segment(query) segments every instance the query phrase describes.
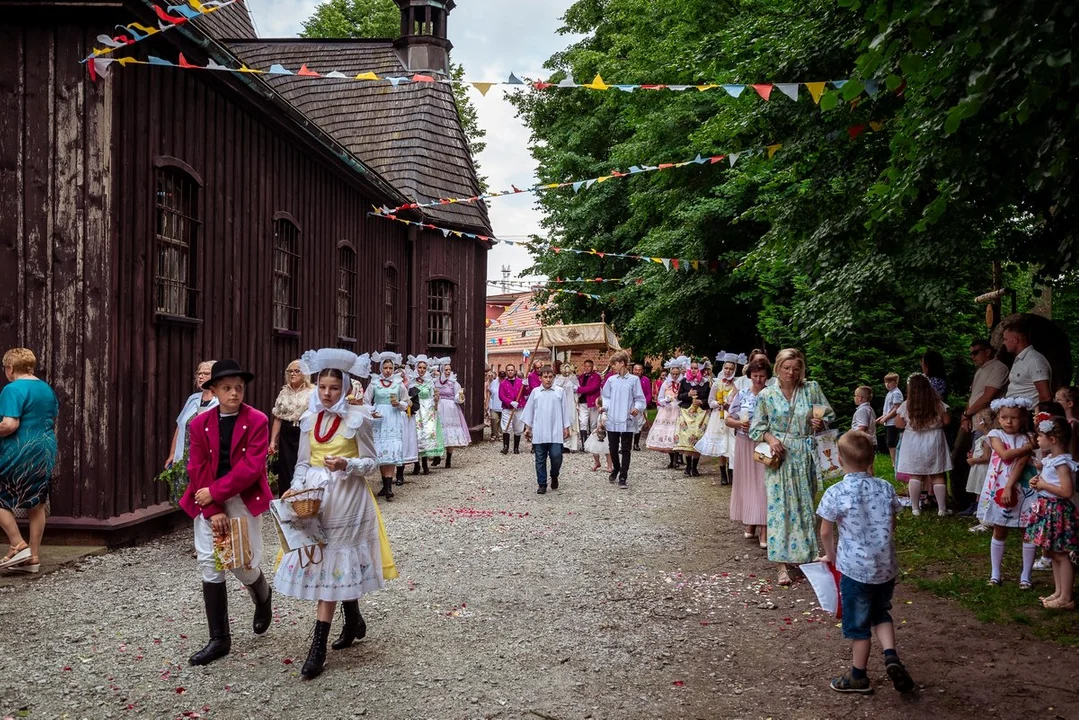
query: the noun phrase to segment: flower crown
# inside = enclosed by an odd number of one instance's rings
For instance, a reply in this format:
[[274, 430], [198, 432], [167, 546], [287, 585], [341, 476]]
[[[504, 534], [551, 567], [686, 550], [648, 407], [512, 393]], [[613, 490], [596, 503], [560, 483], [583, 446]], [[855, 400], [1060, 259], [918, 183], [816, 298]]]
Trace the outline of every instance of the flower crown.
[[1022, 397], [1008, 397], [1006, 398], [1000, 398], [992, 401], [990, 406], [993, 411], [998, 411], [1003, 408], [1017, 408], [1029, 411], [1033, 409], [1034, 405], [1029, 399]]

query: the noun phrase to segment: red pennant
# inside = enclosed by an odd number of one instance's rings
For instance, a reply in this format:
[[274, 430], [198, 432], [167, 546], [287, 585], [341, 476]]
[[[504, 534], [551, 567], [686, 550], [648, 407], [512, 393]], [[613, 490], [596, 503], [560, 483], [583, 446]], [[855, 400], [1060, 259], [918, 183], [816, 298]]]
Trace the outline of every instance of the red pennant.
[[715, 164], [723, 161], [726, 157], [725, 155], [721, 155], [719, 156], [715, 156], [711, 158], [710, 159], [710, 164]]
[[488, 241], [489, 239], [489, 237], [480, 235], [481, 236], [476, 236], [482, 241]]
[[552, 246], [551, 249], [552, 251], [556, 253], [556, 254], [561, 252], [561, 248]]
[[671, 264], [673, 268], [677, 271], [679, 268], [680, 262], [677, 258], [672, 258], [671, 260]]
[[605, 257], [605, 253], [601, 252], [597, 252], [596, 254], [601, 258]]
[[855, 139], [866, 130], [866, 125], [862, 124], [858, 125], [852, 126], [847, 129], [849, 135], [851, 139]]
[[771, 84], [755, 84], [751, 86], [763, 100], [768, 101], [770, 98], [770, 94], [774, 86]]
[[90, 78], [92, 82], [97, 82], [97, 77], [96, 70], [94, 61], [91, 58], [86, 64]]
[[637, 286], [638, 285], [642, 285], [643, 284], [643, 280], [642, 278], [638, 278], [636, 281]]
[[544, 82], [536, 82], [532, 84], [533, 88], [537, 90], [544, 90], [554, 86], [553, 84]]
[[295, 73], [300, 76], [321, 77], [319, 73], [309, 70], [306, 64], [302, 64], [300, 69]]
[[667, 85], [642, 85], [640, 89], [649, 90], [659, 90], [664, 89]]
[[658, 167], [660, 171], [667, 169], [672, 168], [675, 166], [673, 163], [662, 163], [658, 165]]
[[431, 76], [419, 74], [417, 74], [412, 77], [412, 82], [435, 82], [435, 78]]
[[178, 59], [178, 65], [183, 68], [194, 69], [202, 69], [201, 67], [190, 63], [181, 52]]
[[160, 19], [163, 21], [173, 25], [178, 25], [187, 21], [187, 18], [183, 17], [177, 17], [167, 13], [164, 9], [157, 5], [153, 5], [154, 9]]

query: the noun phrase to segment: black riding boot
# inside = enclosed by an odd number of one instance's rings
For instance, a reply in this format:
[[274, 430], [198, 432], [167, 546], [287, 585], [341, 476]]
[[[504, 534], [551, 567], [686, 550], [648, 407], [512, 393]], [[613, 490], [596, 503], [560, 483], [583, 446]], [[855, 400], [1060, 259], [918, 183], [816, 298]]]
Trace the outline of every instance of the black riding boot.
[[310, 680], [320, 676], [325, 666], [328, 635], [330, 630], [330, 622], [316, 621], [313, 633], [312, 644], [307, 657], [301, 669], [301, 679]]
[[694, 457], [688, 459], [692, 466], [692, 476], [696, 477], [700, 477], [699, 466], [700, 457]]
[[432, 467], [438, 467], [441, 463], [442, 459], [441, 456], [439, 456], [432, 459], [431, 464]]
[[209, 641], [205, 647], [191, 656], [188, 661], [192, 665], [207, 665], [228, 654], [231, 649], [231, 638], [228, 614], [227, 595], [227, 588], [225, 583], [213, 583], [203, 582], [203, 595], [209, 630]]
[[421, 458], [422, 471], [422, 475], [429, 475], [429, 471], [428, 458], [426, 457]]
[[382, 478], [382, 489], [375, 496], [385, 498], [388, 502], [392, 500], [393, 496], [392, 486], [393, 482], [393, 478]]
[[674, 469], [677, 467], [675, 457], [676, 459], [676, 454], [670, 451], [669, 456], [669, 464], [666, 469]]
[[396, 468], [395, 484], [398, 486], [402, 486], [404, 482], [404, 466], [402, 465]]
[[684, 465], [684, 460], [683, 456], [679, 453], [675, 453], [675, 461], [676, 467], [680, 467]]
[[513, 444], [513, 454], [520, 454], [519, 446], [520, 448], [521, 436], [519, 435], [514, 435]]
[[269, 629], [273, 619], [272, 608], [272, 590], [261, 571], [257, 580], [246, 588], [255, 606], [255, 610], [253, 622], [253, 630], [256, 635], [261, 635]]
[[589, 435], [589, 431], [582, 430], [580, 433], [580, 438], [581, 444], [582, 450]]
[[509, 450], [509, 437], [510, 437], [508, 433], [503, 433], [502, 436], [503, 442], [503, 446], [501, 452], [504, 455], [508, 454]]
[[335, 651], [350, 647], [356, 640], [364, 638], [366, 634], [366, 624], [360, 612], [357, 599], [341, 602], [345, 622], [340, 636], [331, 646]]
[[684, 460], [685, 465], [684, 474], [686, 476], [692, 476], [693, 472], [692, 468], [693, 458], [686, 456]]
[[446, 459], [446, 469], [450, 469], [452, 465], [452, 454], [451, 452], [447, 450]]
[[413, 476], [415, 476], [419, 475], [420, 471], [420, 463], [417, 461], [418, 462], [414, 463], [413, 468], [411, 474]]

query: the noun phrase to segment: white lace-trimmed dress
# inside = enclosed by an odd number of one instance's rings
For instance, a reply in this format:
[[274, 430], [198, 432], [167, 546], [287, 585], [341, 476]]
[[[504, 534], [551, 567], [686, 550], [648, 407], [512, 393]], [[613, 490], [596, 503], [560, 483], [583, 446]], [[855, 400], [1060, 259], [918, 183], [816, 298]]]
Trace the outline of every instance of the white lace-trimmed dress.
[[729, 405], [737, 395], [739, 391], [733, 378], [730, 383], [725, 383], [722, 374], [715, 382], [711, 390], [708, 402], [708, 406], [712, 411], [703, 437], [696, 444], [696, 450], [702, 455], [708, 457], [729, 457], [733, 468], [735, 431], [726, 425], [727, 411], [721, 408], [723, 404]]
[[577, 405], [577, 391], [579, 387], [579, 381], [576, 375], [566, 375], [560, 374], [555, 376], [553, 386], [563, 389], [566, 410], [571, 418], [570, 436], [564, 443], [564, 449], [568, 451], [580, 451], [582, 447], [580, 436], [580, 420]]
[[437, 379], [434, 384], [438, 399], [438, 414], [441, 420], [444, 444], [448, 448], [466, 447], [470, 444], [471, 438], [467, 421], [460, 404], [464, 399], [464, 391], [453, 375], [448, 379]]
[[[906, 401], [897, 409], [897, 414], [905, 419], [907, 424], [897, 455], [896, 471], [914, 476], [940, 475], [953, 469], [951, 458], [941, 419], [937, 417], [930, 427], [916, 430], [911, 426]], [[942, 405], [946, 411], [948, 406]]]
[[[371, 381], [365, 393], [365, 403], [381, 416], [372, 418], [374, 442], [377, 453], [378, 466], [396, 466], [404, 463], [403, 435], [405, 412], [409, 401], [407, 393], [399, 376], [394, 376], [388, 380], [380, 376]], [[394, 397], [398, 398], [398, 404], [395, 408], [390, 400]]]
[[658, 412], [646, 439], [646, 447], [650, 450], [667, 453], [673, 452], [676, 443], [681, 409], [677, 398], [677, 388], [668, 377], [663, 383], [657, 400]]
[[[318, 486], [325, 488], [319, 516], [326, 543], [322, 549], [320, 562], [312, 562], [302, 550], [290, 552], [283, 557], [274, 578], [274, 588], [284, 595], [310, 601], [336, 601], [353, 600], [384, 587], [385, 580], [380, 531], [381, 519], [376, 502], [364, 476], [377, 470], [376, 447], [369, 407], [352, 407], [344, 419], [330, 413], [306, 414], [301, 422], [302, 432], [298, 460], [292, 484], [294, 491]], [[330, 471], [325, 466], [326, 456], [347, 458], [348, 466], [345, 471]], [[319, 441], [331, 430], [335, 431], [323, 442]]]

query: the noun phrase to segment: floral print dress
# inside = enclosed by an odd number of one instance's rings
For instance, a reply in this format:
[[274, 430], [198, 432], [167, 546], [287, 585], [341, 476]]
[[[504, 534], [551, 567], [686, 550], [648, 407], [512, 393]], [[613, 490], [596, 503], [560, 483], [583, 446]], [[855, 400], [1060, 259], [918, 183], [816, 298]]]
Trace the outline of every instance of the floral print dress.
[[766, 433], [770, 433], [782, 442], [786, 450], [785, 459], [777, 469], [766, 468], [765, 477], [767, 504], [768, 560], [781, 563], [804, 563], [813, 561], [819, 554], [816, 530], [814, 494], [817, 488], [817, 475], [814, 460], [814, 450], [810, 420], [814, 405], [824, 406], [824, 420], [830, 422], [836, 418], [818, 383], [806, 380], [789, 402], [778, 385], [766, 387], [758, 396], [749, 434], [754, 442], [763, 442]]

